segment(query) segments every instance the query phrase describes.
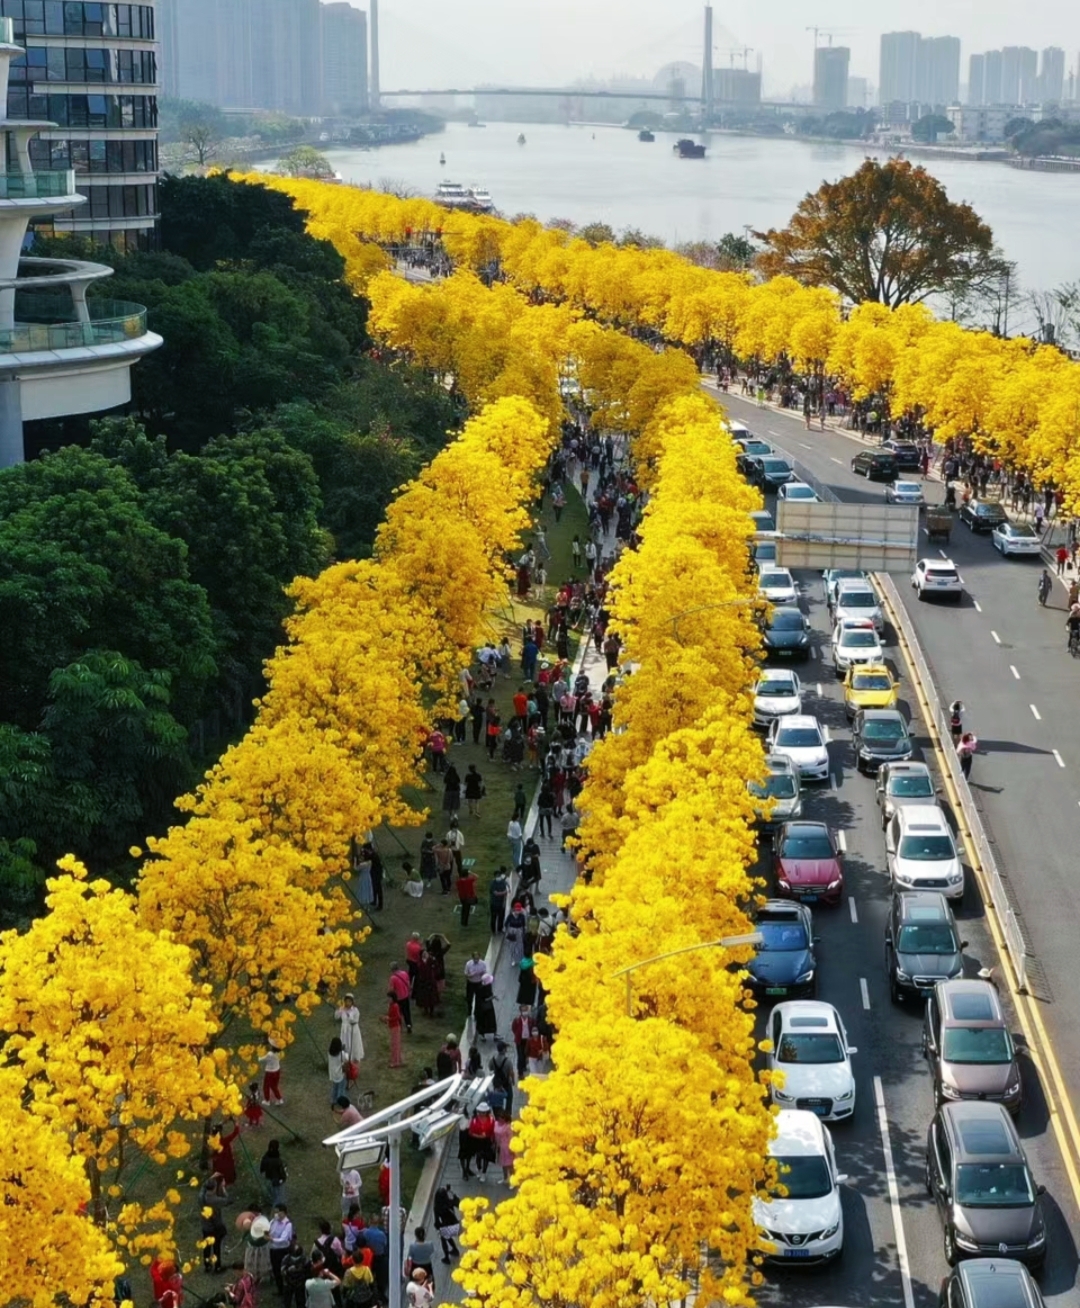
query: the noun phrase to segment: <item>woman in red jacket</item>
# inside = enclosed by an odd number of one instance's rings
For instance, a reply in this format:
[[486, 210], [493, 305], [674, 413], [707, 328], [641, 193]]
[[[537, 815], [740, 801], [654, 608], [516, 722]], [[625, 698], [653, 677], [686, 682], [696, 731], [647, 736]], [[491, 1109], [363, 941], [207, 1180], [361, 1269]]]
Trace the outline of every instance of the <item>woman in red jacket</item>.
[[490, 1105], [483, 1101], [478, 1106], [474, 1115], [468, 1126], [468, 1134], [471, 1140], [473, 1160], [480, 1175], [486, 1177], [489, 1164], [495, 1160], [494, 1140], [495, 1134], [495, 1121]]

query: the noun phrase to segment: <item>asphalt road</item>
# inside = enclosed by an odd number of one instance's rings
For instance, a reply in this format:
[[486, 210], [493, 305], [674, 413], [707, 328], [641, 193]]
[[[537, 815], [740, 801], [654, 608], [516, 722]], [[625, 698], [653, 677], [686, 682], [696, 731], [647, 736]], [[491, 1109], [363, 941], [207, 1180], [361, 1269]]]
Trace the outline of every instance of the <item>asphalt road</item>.
[[[838, 909], [817, 908], [819, 998], [836, 1005], [856, 1048], [857, 1106], [852, 1120], [832, 1126], [839, 1166], [850, 1178], [842, 1191], [846, 1233], [843, 1257], [825, 1269], [768, 1269], [758, 1300], [765, 1305], [934, 1305], [946, 1270], [939, 1217], [923, 1185], [926, 1133], [933, 1111], [931, 1081], [920, 1050], [922, 1013], [914, 1003], [896, 1007], [890, 1001], [883, 965], [883, 942], [889, 895], [882, 837], [871, 780], [856, 773], [840, 688], [827, 658], [829, 625], [819, 573], [801, 573], [802, 603], [815, 628], [815, 654], [798, 669], [806, 688], [805, 707], [829, 728], [834, 786], [809, 788], [804, 812], [844, 833], [846, 897]], [[944, 697], [963, 697], [972, 726], [991, 742], [976, 762], [976, 778], [1000, 810], [999, 827], [1010, 821], [1037, 845], [1042, 870], [1063, 863], [1068, 844], [1055, 845], [1054, 829], [1033, 832], [1044, 821], [1033, 790], [1045, 773], [1062, 789], [1068, 775], [1047, 751], [1061, 709], [1027, 675], [1027, 658], [1004, 647], [1025, 625], [1051, 644], [1060, 618], [1040, 611], [1033, 595], [1037, 568], [999, 560], [986, 540], [968, 541], [964, 532], [954, 554], [968, 585], [980, 598], [982, 614], [968, 603], [959, 611], [911, 603], [918, 630], [938, 674], [945, 670]], [[1048, 1303], [1080, 1307], [1074, 1237], [1080, 1217], [1064, 1161], [1058, 1149], [1035, 1068], [1024, 1058], [1025, 1103], [1018, 1124], [1037, 1180], [1046, 1186], [1050, 1232], [1048, 1259], [1039, 1282]], [[854, 444], [836, 433], [807, 433], [802, 422], [725, 395], [732, 416], [794, 456], [843, 498], [878, 498], [883, 492], [847, 471]], [[958, 912], [969, 976], [997, 961], [973, 877]], [[931, 744], [891, 631], [886, 631], [889, 660], [902, 682], [903, 707], [926, 762], [935, 765]], [[1005, 758], [1020, 757], [1035, 776], [1020, 788]], [[1048, 939], [1065, 935], [1052, 908], [1044, 925]], [[895, 1170], [895, 1197], [891, 1194], [883, 1140], [887, 1138]], [[1039, 693], [1048, 707], [1039, 722], [1027, 706]], [[1009, 871], [1017, 866], [999, 836], [999, 855]], [[1042, 900], [1023, 901], [1030, 924]], [[994, 623], [1003, 643], [999, 648], [989, 635], [992, 614]], [[1069, 993], [1062, 975], [1058, 997], [1057, 1009]], [[1064, 673], [1078, 672], [1061, 649]], [[1008, 669], [1011, 661], [1022, 675], [1018, 683]], [[1048, 874], [1044, 894], [1054, 893]]]

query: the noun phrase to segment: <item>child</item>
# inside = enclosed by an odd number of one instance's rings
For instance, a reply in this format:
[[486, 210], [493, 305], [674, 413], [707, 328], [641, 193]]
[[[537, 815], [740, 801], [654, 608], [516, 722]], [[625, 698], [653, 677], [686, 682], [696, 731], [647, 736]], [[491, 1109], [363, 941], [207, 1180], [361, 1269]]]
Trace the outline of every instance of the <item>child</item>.
[[243, 1114], [250, 1128], [257, 1128], [261, 1126], [264, 1114], [260, 1102], [259, 1087], [257, 1082], [251, 1082], [249, 1086]]
[[272, 1103], [285, 1104], [280, 1088], [281, 1062], [281, 1047], [275, 1040], [269, 1039], [267, 1051], [259, 1060], [264, 1072], [262, 1091], [262, 1102], [268, 1105]]
[[388, 1027], [390, 1042], [390, 1068], [397, 1068], [404, 1065], [401, 1052], [401, 1038], [402, 1016], [396, 997], [390, 993], [387, 1014], [382, 1019]]

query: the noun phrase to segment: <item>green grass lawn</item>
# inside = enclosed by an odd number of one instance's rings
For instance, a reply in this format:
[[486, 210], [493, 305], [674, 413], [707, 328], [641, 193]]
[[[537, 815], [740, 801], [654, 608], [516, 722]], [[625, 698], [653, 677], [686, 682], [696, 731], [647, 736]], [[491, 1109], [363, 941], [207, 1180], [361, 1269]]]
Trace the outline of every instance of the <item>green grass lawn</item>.
[[[379, 830], [377, 841], [393, 886], [386, 886], [384, 910], [370, 915], [371, 933], [360, 949], [362, 967], [350, 986], [361, 1012], [365, 1057], [357, 1090], [373, 1092], [376, 1107], [384, 1106], [410, 1093], [449, 1032], [460, 1033], [465, 1023], [463, 966], [473, 947], [483, 953], [489, 942], [487, 895], [491, 875], [510, 855], [504, 833], [513, 808], [513, 788], [521, 781], [531, 802], [537, 778], [534, 771], [510, 772], [498, 757], [490, 763], [482, 745], [473, 746], [469, 731], [467, 744], [451, 746], [450, 756], [463, 776], [471, 761], [482, 771], [487, 790], [479, 818], [470, 818], [463, 805], [460, 822], [466, 838], [465, 856], [477, 859], [478, 907], [466, 929], [459, 922], [456, 893], [443, 897], [436, 879], [418, 901], [402, 893], [401, 862], [406, 856], [418, 867], [420, 842], [428, 829], [439, 839], [449, 825], [441, 809], [441, 778], [428, 774], [426, 791], [407, 796], [418, 810], [431, 807], [431, 818], [414, 827]], [[308, 1248], [322, 1216], [336, 1223], [340, 1212], [335, 1153], [320, 1142], [339, 1127], [330, 1109], [325, 1050], [338, 1027], [333, 1017], [334, 1002], [329, 1002], [295, 1025], [296, 1038], [283, 1059], [282, 1087], [286, 1104], [256, 1130], [244, 1130], [234, 1148], [239, 1173], [227, 1215], [234, 1262], [242, 1253], [231, 1219], [263, 1195], [257, 1165], [270, 1139], [279, 1138], [289, 1172], [287, 1200], [300, 1240]], [[388, 1032], [380, 1019], [385, 1012], [387, 983], [391, 963], [404, 961], [404, 944], [413, 930], [426, 937], [438, 929], [451, 941], [444, 1007], [433, 1020], [413, 1008], [413, 1034], [402, 1033], [405, 1067], [390, 1069]], [[490, 634], [497, 641], [505, 631], [516, 654], [520, 646], [519, 629], [526, 618], [542, 618], [557, 585], [572, 575], [570, 543], [574, 534], [587, 538], [587, 515], [579, 496], [571, 495], [557, 528], [549, 506], [543, 514], [549, 548], [547, 602], [523, 603], [508, 597], [504, 611], [491, 617]], [[181, 1252], [189, 1258], [199, 1237], [197, 1189], [182, 1209], [178, 1230]], [[176, 1182], [176, 1170], [149, 1166], [134, 1189], [143, 1200]], [[402, 1196], [408, 1207], [426, 1156], [404, 1150]], [[511, 697], [520, 684], [516, 659], [510, 679], [499, 676], [492, 691], [506, 720], [512, 714]], [[197, 1259], [187, 1283], [197, 1295], [207, 1296], [221, 1280], [205, 1276]], [[364, 1208], [373, 1211], [379, 1206], [374, 1174], [365, 1178]]]

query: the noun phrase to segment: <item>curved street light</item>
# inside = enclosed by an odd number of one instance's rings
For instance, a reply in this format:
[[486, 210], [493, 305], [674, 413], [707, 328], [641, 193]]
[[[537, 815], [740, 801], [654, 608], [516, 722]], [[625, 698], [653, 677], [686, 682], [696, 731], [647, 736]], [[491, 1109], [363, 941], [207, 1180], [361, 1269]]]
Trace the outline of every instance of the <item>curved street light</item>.
[[763, 936], [759, 931], [726, 936], [713, 941], [704, 942], [669, 951], [638, 961], [610, 974], [612, 979], [626, 976], [627, 1015], [632, 1017], [632, 973], [645, 966], [689, 953], [718, 948], [729, 949], [744, 946], [759, 946], [763, 941]]

